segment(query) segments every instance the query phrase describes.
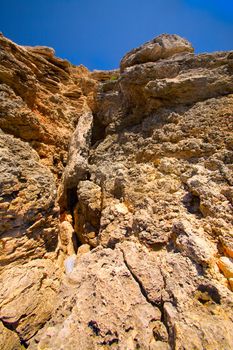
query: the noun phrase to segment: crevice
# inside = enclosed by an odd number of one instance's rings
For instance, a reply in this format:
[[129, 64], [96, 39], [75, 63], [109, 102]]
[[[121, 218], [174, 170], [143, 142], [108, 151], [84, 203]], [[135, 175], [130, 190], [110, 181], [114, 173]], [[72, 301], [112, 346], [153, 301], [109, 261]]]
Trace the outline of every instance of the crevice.
[[198, 286], [197, 291], [197, 298], [200, 303], [205, 304], [212, 301], [213, 302], [217, 304], [221, 304], [221, 298], [219, 293], [216, 287], [211, 285], [206, 285], [202, 284]]
[[17, 325], [18, 326], [20, 319], [24, 318], [25, 317], [27, 316], [23, 315], [22, 315], [19, 320], [13, 323], [8, 323], [8, 322], [3, 320], [2, 318], [1, 321], [5, 328], [6, 328], [11, 331], [12, 331], [17, 334], [18, 337], [21, 345], [25, 348], [28, 348], [29, 345], [28, 344], [19, 334], [16, 329]]
[[76, 207], [76, 205], [78, 201], [77, 192], [77, 187], [73, 187], [75, 188], [67, 189], [66, 199], [67, 197], [67, 209], [72, 215], [75, 205]]
[[121, 249], [123, 256], [124, 262], [126, 266], [132, 277], [138, 285], [140, 289], [141, 293], [149, 304], [150, 304], [154, 307], [158, 307], [159, 306], [155, 304], [157, 303], [152, 302], [148, 297], [147, 293], [141, 282], [138, 278], [134, 273], [127, 262], [124, 251], [122, 250]]
[[106, 127], [102, 124], [98, 117], [98, 116], [93, 114], [93, 123], [92, 130], [91, 143], [91, 147], [96, 147], [105, 137], [105, 131]]
[[[174, 337], [174, 333], [172, 329], [169, 326], [167, 322], [165, 313], [164, 308], [164, 303], [161, 299], [161, 302], [157, 303], [154, 302], [150, 300], [145, 289], [143, 285], [136, 275], [134, 273], [131, 268], [127, 262], [124, 251], [122, 250], [121, 249], [122, 252], [125, 265], [130, 273], [132, 277], [138, 285], [140, 289], [141, 293], [149, 304], [150, 304], [154, 307], [156, 307], [160, 310], [161, 314], [161, 320], [160, 320], [164, 325], [166, 328], [169, 339], [168, 338], [168, 343], [170, 346], [172, 350], [176, 349], [175, 348]], [[166, 290], [166, 281], [165, 277], [161, 271], [161, 273], [164, 283], [164, 288], [162, 289]]]
[[192, 193], [191, 192], [187, 192], [183, 198], [182, 203], [186, 209], [187, 209], [188, 213], [195, 215], [199, 219], [203, 217], [203, 216], [200, 210], [200, 198]]
[[[170, 327], [167, 321], [165, 312], [164, 307], [164, 303], [166, 303], [162, 300], [161, 299], [161, 304], [159, 308], [161, 313], [161, 321], [164, 325], [166, 328], [168, 336], [168, 344], [170, 345], [171, 349], [171, 350], [175, 350], [175, 342], [174, 331], [172, 327]], [[163, 289], [166, 290], [167, 288], [167, 284], [166, 277], [163, 272], [162, 268], [160, 268], [160, 272], [163, 279], [164, 286]]]

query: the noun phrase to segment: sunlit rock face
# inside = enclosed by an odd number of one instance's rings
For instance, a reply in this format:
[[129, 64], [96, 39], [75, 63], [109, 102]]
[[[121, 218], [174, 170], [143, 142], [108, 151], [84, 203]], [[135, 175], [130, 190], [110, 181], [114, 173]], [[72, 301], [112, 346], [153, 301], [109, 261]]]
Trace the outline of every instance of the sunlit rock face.
[[65, 60], [60, 59], [54, 56], [54, 50], [46, 47], [31, 47], [19, 46], [0, 35], [0, 80], [1, 84], [0, 97], [0, 127], [3, 131], [23, 140], [29, 142], [32, 147], [37, 151], [43, 163], [50, 168], [55, 175], [60, 179], [67, 159], [67, 152], [70, 138], [76, 126], [78, 120], [84, 111], [88, 110], [88, 104], [93, 105], [93, 96], [95, 89], [95, 81], [91, 78], [90, 73], [84, 66], [75, 67]]
[[128, 53], [121, 59], [120, 70], [89, 72], [84, 66], [74, 67], [68, 62], [55, 57], [53, 49], [44, 47], [21, 47], [1, 36], [0, 87], [0, 139], [1, 177], [0, 210], [1, 255], [0, 330], [0, 347], [6, 350], [20, 349], [22, 344], [32, 350], [47, 349], [91, 350], [96, 349], [167, 349], [232, 349], [233, 339], [233, 121], [233, 51], [194, 55], [192, 46], [187, 40], [175, 35], [163, 34]]

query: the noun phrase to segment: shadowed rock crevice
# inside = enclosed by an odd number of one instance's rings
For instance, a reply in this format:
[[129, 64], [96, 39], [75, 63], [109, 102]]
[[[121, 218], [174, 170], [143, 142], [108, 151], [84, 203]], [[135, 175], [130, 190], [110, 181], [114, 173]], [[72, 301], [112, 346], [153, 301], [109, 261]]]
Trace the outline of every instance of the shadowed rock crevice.
[[[25, 348], [26, 350], [28, 347], [28, 342], [21, 338], [20, 337], [16, 330], [16, 325], [17, 327], [18, 322], [14, 324], [10, 324], [3, 320], [1, 320], [1, 321], [5, 328], [15, 333], [19, 340], [18, 344], [14, 344], [12, 349], [14, 350], [23, 349]], [[13, 338], [12, 334], [11, 336], [10, 334], [9, 337]], [[22, 317], [25, 317], [25, 315], [22, 315]], [[5, 345], [6, 346], [7, 346], [6, 342]], [[7, 340], [10, 341], [12, 340]]]
[[[124, 262], [132, 277], [138, 285], [140, 289], [141, 293], [144, 297], [148, 303], [149, 303], [153, 306], [155, 306], [155, 303], [151, 301], [148, 297], [146, 290], [144, 288], [143, 284], [142, 284], [137, 276], [130, 267], [129, 264], [128, 264], [124, 254], [124, 251], [122, 251], [124, 259]], [[156, 306], [158, 306], [157, 304]]]
[[[140, 279], [134, 271], [134, 268], [130, 267], [130, 266], [125, 256], [124, 249], [122, 251], [124, 259], [124, 262], [131, 275], [135, 281], [138, 285], [142, 294], [148, 303], [150, 303], [153, 307], [157, 307], [160, 311], [161, 314], [160, 325], [155, 327], [153, 331], [154, 332], [154, 336], [156, 341], [161, 341], [170, 345], [172, 350], [174, 347], [174, 337], [173, 330], [169, 325], [166, 319], [166, 315], [164, 309], [164, 302], [161, 297], [161, 300], [154, 300], [150, 297], [148, 296], [148, 292], [145, 288], [142, 281]], [[163, 278], [164, 286], [164, 290], [166, 290], [166, 280], [161, 271], [161, 275]], [[161, 327], [165, 327], [166, 328], [161, 331]], [[156, 283], [156, 280], [151, 283]]]
[[198, 218], [202, 218], [203, 216], [200, 210], [200, 199], [198, 196], [191, 194], [193, 193], [188, 192], [184, 197], [183, 200], [183, 204], [187, 209], [187, 210], [189, 213], [194, 215]]
[[93, 122], [92, 133], [91, 142], [91, 146], [95, 148], [103, 139], [104, 141], [105, 135], [105, 127], [101, 122], [97, 115], [93, 115]]

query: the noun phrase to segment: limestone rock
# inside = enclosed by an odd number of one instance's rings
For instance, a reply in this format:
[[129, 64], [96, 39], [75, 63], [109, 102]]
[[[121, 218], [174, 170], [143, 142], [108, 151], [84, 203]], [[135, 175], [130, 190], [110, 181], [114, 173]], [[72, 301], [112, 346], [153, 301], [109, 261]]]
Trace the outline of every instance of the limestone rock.
[[197, 263], [204, 264], [209, 264], [213, 263], [215, 258], [217, 254], [217, 250], [214, 244], [210, 240], [205, 239], [204, 235], [197, 231], [193, 230], [192, 226], [187, 222], [175, 222], [173, 228], [173, 232], [175, 232], [178, 236], [175, 242], [176, 246], [183, 252], [192, 259], [194, 259]]
[[134, 349], [137, 347], [143, 349], [154, 349], [156, 342], [153, 335], [153, 328], [156, 321], [160, 320], [160, 312], [158, 308], [154, 308], [145, 298], [141, 293], [139, 285], [132, 276], [124, 262], [122, 254], [119, 250], [104, 249], [98, 248], [82, 256], [79, 260], [74, 270], [69, 276], [70, 283], [66, 285], [66, 294], [63, 295], [63, 301], [66, 311], [62, 307], [58, 309], [47, 328], [41, 331], [38, 336], [39, 342], [32, 343], [29, 349], [47, 348], [54, 349], [62, 348], [62, 344], [66, 344], [66, 349], [101, 349], [110, 347], [117, 349]]
[[102, 82], [105, 81], [114, 81], [118, 79], [119, 77], [119, 70], [117, 69], [113, 69], [115, 70], [94, 70], [91, 74], [92, 77], [98, 81]]
[[[41, 47], [32, 48], [20, 47], [0, 35], [0, 121], [2, 146], [1, 157], [1, 213], [3, 261], [1, 275], [1, 317], [4, 334], [9, 334], [9, 350], [19, 345], [18, 340], [34, 349], [136, 349], [218, 349], [231, 350], [233, 341], [232, 257], [233, 245], [232, 205], [233, 201], [233, 119], [233, 52], [219, 52], [195, 55], [191, 46], [186, 40], [174, 35], [163, 35], [126, 54], [122, 61], [120, 70], [90, 73], [84, 66], [75, 67], [66, 61], [56, 58], [52, 49]], [[59, 198], [60, 210], [56, 206]], [[48, 168], [55, 174], [54, 179]]]
[[72, 256], [75, 252], [77, 249], [77, 243], [75, 237], [75, 233], [74, 229], [72, 225], [69, 221], [64, 221], [60, 224], [59, 231], [59, 238], [57, 250], [58, 252], [58, 262], [59, 266], [63, 267], [63, 263], [65, 258], [68, 256]]
[[160, 264], [161, 264], [159, 256], [155, 253], [150, 253], [142, 246], [134, 242], [124, 242], [120, 247], [123, 252], [125, 262], [133, 275], [141, 286], [146, 296], [150, 302], [157, 305], [161, 305], [162, 293], [163, 288], [164, 290], [164, 280], [160, 268]]
[[15, 350], [21, 350], [22, 348], [19, 337], [18, 337], [16, 333], [12, 331], [5, 327], [4, 326], [2, 322], [0, 322], [0, 348], [3, 350], [10, 350], [8, 349]]
[[178, 53], [193, 52], [193, 49], [190, 43], [186, 40], [177, 35], [163, 34], [135, 49], [126, 54], [121, 61], [121, 71], [128, 67], [138, 64], [142, 64], [148, 62], [154, 62], [160, 59], [166, 58]]
[[80, 242], [84, 244], [89, 244], [92, 246], [97, 246], [97, 237], [100, 225], [100, 221], [102, 194], [100, 186], [97, 185], [90, 181], [80, 181], [78, 187], [77, 194], [78, 198], [78, 202], [74, 210], [74, 228]]
[[78, 248], [77, 255], [80, 256], [87, 253], [91, 250], [90, 247], [91, 249], [90, 245], [86, 244], [83, 244]]
[[1, 290], [0, 295], [0, 320], [11, 329], [16, 331], [20, 338], [26, 341], [32, 337], [43, 325], [50, 317], [55, 303], [59, 287], [59, 272], [55, 265], [48, 259], [36, 259], [23, 265], [19, 265], [13, 268], [6, 268], [2, 273], [0, 277]]
[[0, 211], [1, 221], [0, 226], [1, 258], [0, 269], [10, 264], [24, 263], [30, 259], [41, 258], [47, 253], [55, 251], [58, 239], [59, 209], [56, 202], [56, 189], [53, 177], [49, 170], [44, 166], [39, 163], [39, 156], [28, 144], [2, 132], [0, 134], [0, 192]]
[[36, 46], [32, 47], [28, 46], [24, 46], [24, 48], [25, 48], [36, 54], [38, 54], [52, 58], [55, 54], [55, 50], [52, 48], [44, 46]]
[[1, 35], [0, 43], [0, 128], [4, 131], [30, 143], [33, 148], [37, 150], [44, 164], [50, 168], [60, 180], [67, 158], [67, 150], [70, 138], [75, 129], [79, 116], [88, 110], [87, 105], [93, 105], [93, 99], [95, 87], [95, 80], [91, 78], [90, 72], [84, 66], [76, 67], [72, 66], [68, 61], [55, 57], [53, 49], [41, 46], [31, 47], [20, 46]]
[[87, 160], [91, 137], [92, 122], [93, 118], [91, 111], [81, 116], [78, 122], [75, 132], [73, 133], [71, 141], [69, 146], [68, 163], [65, 170], [64, 175], [64, 185], [65, 189], [70, 189], [75, 188], [80, 181], [85, 179], [88, 169]]

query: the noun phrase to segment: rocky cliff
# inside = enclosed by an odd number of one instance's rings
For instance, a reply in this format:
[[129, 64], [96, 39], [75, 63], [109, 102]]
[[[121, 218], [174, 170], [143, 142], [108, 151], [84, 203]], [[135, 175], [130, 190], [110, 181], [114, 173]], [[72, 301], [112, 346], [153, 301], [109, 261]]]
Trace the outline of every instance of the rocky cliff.
[[233, 339], [233, 76], [233, 52], [221, 52], [195, 55], [190, 43], [176, 35], [164, 34], [126, 54], [121, 61], [119, 70], [90, 72], [83, 66], [75, 67], [67, 61], [55, 57], [53, 49], [45, 47], [27, 47], [19, 46], [0, 35], [0, 247], [1, 253], [0, 272], [0, 349], [15, 350], [26, 348], [33, 350], [87, 350], [98, 349], [133, 350], [232, 349]]

